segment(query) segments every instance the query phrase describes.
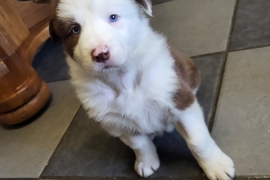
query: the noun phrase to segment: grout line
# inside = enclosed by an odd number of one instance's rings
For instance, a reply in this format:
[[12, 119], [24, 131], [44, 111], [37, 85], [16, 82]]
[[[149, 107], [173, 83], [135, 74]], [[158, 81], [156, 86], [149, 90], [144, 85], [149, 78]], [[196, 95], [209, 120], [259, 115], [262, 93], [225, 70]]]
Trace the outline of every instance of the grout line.
[[257, 49], [261, 48], [268, 47], [270, 46], [270, 44], [266, 44], [268, 45], [263, 45], [259, 46], [251, 47], [241, 49], [237, 49], [235, 50], [229, 51], [230, 53], [233, 52], [243, 51], [248, 50]]
[[205, 54], [193, 56], [190, 57], [191, 59], [204, 57], [208, 56], [215, 55], [225, 54], [227, 52], [225, 51], [220, 51], [222, 52], [217, 52]]
[[61, 138], [59, 142], [55, 148], [49, 159], [47, 163], [43, 168], [43, 169], [40, 174], [39, 177], [39, 179], [45, 178], [42, 176], [50, 162], [51, 162], [52, 158], [53, 157], [55, 153], [62, 141], [64, 136], [65, 136], [66, 133], [69, 128], [73, 122], [79, 111], [82, 106], [81, 104], [78, 108], [77, 112], [76, 112], [67, 128]]
[[227, 44], [226, 51], [227, 52], [229, 52], [231, 45], [232, 38], [235, 25], [236, 17], [238, 11], [237, 11], [239, 6], [240, 0], [236, 0], [236, 2], [234, 12], [232, 19], [232, 22], [230, 31]]
[[239, 5], [240, 0], [236, 0], [236, 1], [235, 5], [232, 19], [231, 24], [230, 30], [228, 38], [227, 45], [225, 53], [225, 60], [222, 66], [221, 74], [219, 80], [218, 84], [218, 88], [217, 93], [216, 93], [213, 107], [212, 114], [209, 119], [209, 127], [208, 127], [210, 132], [212, 131], [216, 114], [217, 107], [220, 95], [223, 82], [224, 78], [225, 71], [228, 57], [229, 50], [231, 43], [232, 38], [232, 34], [234, 29], [236, 18], [237, 12]]
[[174, 0], [168, 0], [164, 2], [155, 3], [155, 1], [153, 2], [152, 0], [152, 5], [155, 6], [166, 3], [173, 1]]
[[25, 178], [0, 178], [0, 180], [39, 180], [39, 178], [29, 178], [23, 177]]
[[216, 113], [217, 107], [218, 102], [221, 90], [221, 88], [223, 77], [225, 70], [226, 65], [226, 61], [228, 54], [227, 52], [224, 57], [224, 59], [223, 63], [221, 67], [221, 70], [220, 75], [218, 79], [217, 88], [214, 98], [214, 102], [211, 108], [212, 108], [212, 112], [209, 118], [208, 127], [208, 128], [211, 133], [213, 126]]
[[259, 180], [260, 178], [260, 180], [264, 179], [267, 180], [265, 179], [269, 180], [270, 179], [270, 175], [243, 175], [235, 177], [238, 179], [242, 179], [243, 180], [243, 179], [254, 180]]

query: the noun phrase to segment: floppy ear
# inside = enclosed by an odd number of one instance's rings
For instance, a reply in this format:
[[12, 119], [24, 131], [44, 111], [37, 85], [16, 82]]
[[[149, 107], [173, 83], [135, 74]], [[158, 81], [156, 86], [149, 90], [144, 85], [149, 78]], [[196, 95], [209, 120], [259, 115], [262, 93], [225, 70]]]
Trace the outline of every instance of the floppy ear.
[[135, 0], [146, 13], [150, 16], [152, 16], [152, 1], [150, 0]]
[[33, 2], [39, 4], [52, 4], [56, 1], [54, 0], [18, 0], [16, 1], [25, 2]]
[[57, 34], [55, 30], [55, 26], [54, 23], [55, 19], [54, 18], [50, 20], [49, 25], [49, 30], [50, 36], [53, 42], [56, 42], [60, 40], [60, 38]]

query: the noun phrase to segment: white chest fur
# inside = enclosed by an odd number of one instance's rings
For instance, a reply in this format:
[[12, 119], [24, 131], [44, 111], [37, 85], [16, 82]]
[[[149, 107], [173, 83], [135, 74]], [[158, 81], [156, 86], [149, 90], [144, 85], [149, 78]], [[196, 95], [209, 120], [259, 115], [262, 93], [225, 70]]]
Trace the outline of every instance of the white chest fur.
[[[76, 87], [76, 91], [83, 105], [88, 112], [89, 116], [93, 118], [109, 131], [115, 131], [115, 129], [122, 131], [137, 132], [145, 134], [148, 134], [165, 131], [170, 123], [168, 121], [169, 115], [168, 111], [173, 105], [171, 96], [172, 97], [177, 85], [177, 77], [173, 69], [173, 63], [170, 63], [170, 57], [166, 57], [167, 61], [159, 60], [137, 68], [133, 66], [124, 70], [112, 70], [102, 74], [103, 75], [95, 75], [82, 72], [80, 69], [72, 64], [71, 67], [72, 82]], [[68, 60], [69, 63], [74, 63], [73, 60]]]

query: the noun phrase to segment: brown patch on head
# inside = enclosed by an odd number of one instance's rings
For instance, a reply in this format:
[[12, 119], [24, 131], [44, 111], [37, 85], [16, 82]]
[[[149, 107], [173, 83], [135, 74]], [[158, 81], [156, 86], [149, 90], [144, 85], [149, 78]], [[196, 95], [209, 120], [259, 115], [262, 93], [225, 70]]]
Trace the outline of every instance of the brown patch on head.
[[194, 89], [198, 88], [200, 84], [200, 75], [198, 70], [192, 60], [176, 50], [172, 48], [170, 48], [170, 50], [171, 54], [175, 61], [175, 70], [177, 74], [179, 81], [179, 88], [176, 93], [175, 93], [173, 98], [177, 108], [181, 110], [183, 110], [190, 106], [194, 101], [195, 100], [195, 96], [192, 91]]
[[74, 27], [78, 27], [80, 30], [80, 26], [77, 23], [72, 20], [61, 20], [57, 18], [53, 18], [50, 25], [50, 33], [52, 37], [53, 38], [57, 39], [58, 36], [61, 40], [62, 40], [65, 51], [73, 58], [74, 58], [74, 49], [77, 44], [79, 40], [80, 34], [74, 34], [73, 35], [72, 30]]
[[49, 23], [49, 30], [50, 36], [53, 42], [56, 42], [60, 40], [60, 38], [57, 34], [54, 28], [54, 19], [51, 19]]
[[170, 50], [171, 54], [175, 61], [175, 70], [179, 78], [181, 78], [192, 90], [199, 87], [200, 83], [200, 74], [197, 68], [192, 60], [176, 50], [174, 48], [170, 47]]
[[51, 18], [49, 25], [49, 30], [51, 38], [54, 42], [58, 41], [60, 39], [62, 40], [65, 51], [73, 58], [74, 58], [74, 48], [77, 44], [79, 39], [79, 34], [77, 35], [75, 35], [71, 33], [72, 27], [76, 26], [80, 27], [79, 25], [72, 20], [64, 20], [57, 18], [56, 13], [57, 7], [59, 3], [60, 0], [20, 0], [23, 1], [31, 1], [40, 4], [50, 4], [53, 8], [54, 6], [54, 12]]

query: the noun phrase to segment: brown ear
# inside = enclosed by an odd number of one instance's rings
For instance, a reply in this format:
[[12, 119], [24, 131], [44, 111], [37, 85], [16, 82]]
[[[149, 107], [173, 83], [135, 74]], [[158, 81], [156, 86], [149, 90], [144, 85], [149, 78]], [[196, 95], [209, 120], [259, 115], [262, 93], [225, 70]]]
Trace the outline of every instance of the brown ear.
[[16, 1], [25, 2], [33, 2], [39, 4], [53, 4], [55, 0], [18, 0]]
[[150, 16], [152, 16], [152, 1], [150, 0], [135, 0], [146, 13]]
[[56, 42], [60, 40], [60, 38], [57, 34], [55, 30], [55, 26], [54, 23], [55, 19], [54, 18], [50, 20], [49, 25], [49, 30], [50, 36], [53, 42]]

